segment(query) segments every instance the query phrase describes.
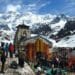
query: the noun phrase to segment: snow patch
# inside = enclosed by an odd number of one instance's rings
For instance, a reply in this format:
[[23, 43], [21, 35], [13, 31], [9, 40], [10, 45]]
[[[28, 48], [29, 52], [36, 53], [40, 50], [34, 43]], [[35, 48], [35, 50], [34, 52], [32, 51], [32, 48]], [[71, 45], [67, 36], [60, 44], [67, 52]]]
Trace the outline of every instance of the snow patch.
[[75, 47], [75, 35], [73, 35], [65, 37], [59, 41], [56, 45], [56, 47]]

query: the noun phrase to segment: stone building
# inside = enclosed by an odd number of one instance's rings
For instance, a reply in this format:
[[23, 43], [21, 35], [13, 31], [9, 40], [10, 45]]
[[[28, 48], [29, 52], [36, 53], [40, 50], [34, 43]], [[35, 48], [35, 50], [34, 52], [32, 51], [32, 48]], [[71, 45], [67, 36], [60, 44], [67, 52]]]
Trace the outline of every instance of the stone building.
[[14, 40], [15, 50], [19, 50], [19, 46], [21, 39], [30, 37], [30, 35], [29, 26], [27, 26], [23, 24], [21, 25], [19, 25], [18, 24], [17, 29]]
[[42, 57], [48, 59], [50, 59], [52, 50], [53, 42], [53, 40], [46, 37], [42, 35], [37, 35], [31, 36], [31, 32], [30, 31], [29, 26], [27, 26], [23, 24], [18, 26], [17, 25], [17, 29], [14, 41], [15, 46], [15, 50], [22, 51], [26, 52], [25, 53], [25, 57], [30, 61], [33, 61], [37, 59], [37, 57]]

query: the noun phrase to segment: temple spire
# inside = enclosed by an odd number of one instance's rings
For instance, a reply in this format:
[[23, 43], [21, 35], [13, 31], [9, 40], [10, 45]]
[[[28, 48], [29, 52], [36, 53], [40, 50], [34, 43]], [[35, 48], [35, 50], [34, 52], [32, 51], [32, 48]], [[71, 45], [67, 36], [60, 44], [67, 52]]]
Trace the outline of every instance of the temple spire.
[[24, 19], [23, 21], [23, 26], [24, 24]]

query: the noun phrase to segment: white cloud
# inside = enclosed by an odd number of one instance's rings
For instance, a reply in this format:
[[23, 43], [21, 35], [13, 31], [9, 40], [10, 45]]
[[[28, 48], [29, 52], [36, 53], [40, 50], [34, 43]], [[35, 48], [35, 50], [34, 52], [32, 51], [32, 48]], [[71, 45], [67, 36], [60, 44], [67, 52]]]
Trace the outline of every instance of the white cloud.
[[41, 4], [39, 7], [40, 10], [41, 8], [46, 6], [47, 5], [51, 3], [52, 2], [48, 2]]
[[6, 12], [10, 12], [9, 11], [15, 12], [21, 9], [21, 5], [15, 5], [9, 4], [8, 6], [7, 4]]
[[0, 17], [2, 17], [3, 14], [0, 13]]
[[42, 8], [51, 3], [51, 2], [40, 3], [40, 1], [36, 2], [32, 4], [30, 4], [23, 6], [26, 8], [25, 11], [30, 12], [37, 12]]
[[29, 4], [28, 7], [35, 7], [37, 5], [35, 4]]
[[[36, 14], [39, 10], [40, 9], [46, 6], [46, 5], [52, 3], [47, 1], [47, 2], [40, 3], [40, 0], [37, 1], [37, 2], [30, 4], [26, 5], [16, 4], [17, 5], [13, 4], [8, 4], [6, 8], [6, 10], [4, 14], [7, 14], [4, 16], [8, 16], [10, 17], [6, 19], [5, 22], [6, 24], [7, 22], [10, 27], [12, 26], [10, 25], [14, 25], [12, 24], [16, 25], [23, 22], [24, 19], [25, 21], [25, 23], [31, 25], [35, 23], [45, 22], [43, 23], [48, 22], [53, 19], [50, 19], [50, 17], [53, 18], [54, 16], [50, 14], [41, 15], [37, 14]], [[17, 12], [15, 13], [7, 13], [11, 11], [12, 12]], [[18, 13], [20, 13], [19, 15], [15, 14]], [[20, 12], [22, 11], [23, 13]], [[33, 13], [36, 12], [35, 14]], [[24, 15], [23, 16], [23, 14], [24, 14]]]
[[4, 2], [7, 6], [5, 7], [6, 11], [5, 9], [6, 12], [13, 11], [14, 12], [19, 10], [19, 11], [23, 13], [28, 12], [38, 13], [40, 9], [51, 3], [51, 1], [45, 1], [47, 2], [43, 1], [41, 3], [41, 0], [38, 0], [32, 3], [26, 4], [22, 2], [24, 1], [20, 0], [16, 1], [18, 0], [11, 0], [13, 1], [9, 0], [5, 0], [5, 3], [4, 0], [1, 0], [0, 3]]

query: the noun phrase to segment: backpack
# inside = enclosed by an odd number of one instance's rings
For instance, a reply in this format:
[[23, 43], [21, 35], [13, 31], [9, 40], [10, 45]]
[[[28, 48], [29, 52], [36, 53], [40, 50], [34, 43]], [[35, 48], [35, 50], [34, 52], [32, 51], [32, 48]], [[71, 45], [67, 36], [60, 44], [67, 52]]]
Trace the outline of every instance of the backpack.
[[12, 61], [10, 64], [10, 68], [17, 69], [18, 67], [18, 65], [16, 61]]

